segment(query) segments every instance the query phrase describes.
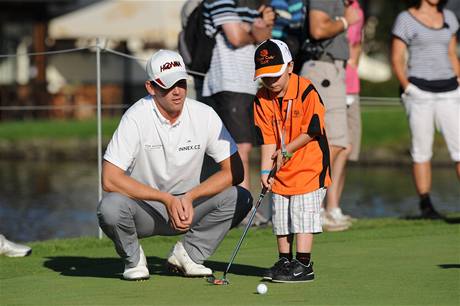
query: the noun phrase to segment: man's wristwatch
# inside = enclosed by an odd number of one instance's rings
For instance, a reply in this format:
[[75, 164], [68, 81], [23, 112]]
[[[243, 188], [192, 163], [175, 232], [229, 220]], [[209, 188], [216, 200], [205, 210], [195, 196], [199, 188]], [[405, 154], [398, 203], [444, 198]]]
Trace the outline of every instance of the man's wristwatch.
[[344, 27], [344, 31], [346, 31], [347, 30], [349, 26], [348, 22], [345, 17], [341, 16], [337, 16], [336, 18], [335, 16], [335, 20], [339, 20], [343, 23]]

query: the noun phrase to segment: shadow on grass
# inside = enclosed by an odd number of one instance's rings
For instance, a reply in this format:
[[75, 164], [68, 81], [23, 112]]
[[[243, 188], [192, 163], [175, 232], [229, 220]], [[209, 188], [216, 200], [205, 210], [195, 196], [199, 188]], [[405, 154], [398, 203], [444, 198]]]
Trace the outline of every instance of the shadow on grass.
[[460, 269], [460, 264], [441, 264], [437, 266], [441, 268], [444, 269]]
[[[122, 260], [117, 258], [96, 258], [72, 256], [60, 256], [56, 257], [48, 257], [43, 265], [47, 268], [59, 273], [64, 276], [79, 277], [117, 278], [121, 279], [124, 266]], [[151, 275], [176, 276], [178, 275], [168, 270], [166, 259], [151, 256], [147, 257], [148, 267]], [[239, 264], [232, 264], [229, 273], [238, 275], [255, 276], [262, 276], [265, 268]], [[224, 271], [229, 263], [214, 261], [206, 261], [205, 265], [212, 269], [215, 273]]]
[[460, 222], [460, 217], [445, 217], [442, 219], [433, 220], [425, 218], [419, 215], [415, 215], [417, 216], [404, 216], [399, 219], [412, 221], [415, 220], [433, 221], [437, 221], [440, 220], [445, 222], [449, 224], [459, 224]]
[[122, 262], [120, 259], [112, 258], [93, 258], [77, 256], [59, 256], [55, 257], [47, 257], [47, 260], [43, 263], [44, 267], [48, 268], [65, 276], [86, 277], [113, 278], [120, 278], [124, 267]]
[[459, 224], [460, 222], [460, 217], [448, 217], [443, 220], [447, 223], [452, 224]]

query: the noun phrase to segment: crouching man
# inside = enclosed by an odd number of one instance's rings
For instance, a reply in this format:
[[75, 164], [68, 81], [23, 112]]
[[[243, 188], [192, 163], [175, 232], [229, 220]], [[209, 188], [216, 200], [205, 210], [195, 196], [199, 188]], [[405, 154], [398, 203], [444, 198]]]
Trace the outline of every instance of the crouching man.
[[[147, 64], [148, 79], [145, 84], [148, 95], [138, 101], [126, 111], [105, 152], [102, 173], [103, 189], [107, 192], [98, 207], [97, 213], [100, 226], [106, 235], [114, 242], [116, 250], [125, 263], [123, 278], [127, 280], [149, 279], [150, 275], [145, 255], [138, 239], [156, 235], [183, 235], [182, 239], [176, 243], [167, 259], [169, 265], [186, 276], [206, 276], [212, 274], [212, 270], [202, 264], [214, 252], [229, 230], [241, 222], [252, 207], [252, 199], [248, 190], [235, 186], [243, 180], [244, 174], [243, 166], [234, 141], [218, 116], [211, 107], [186, 97], [188, 76], [181, 56], [173, 51], [161, 50], [152, 55]], [[200, 183], [200, 175], [205, 153], [213, 158], [220, 166], [220, 170]]]

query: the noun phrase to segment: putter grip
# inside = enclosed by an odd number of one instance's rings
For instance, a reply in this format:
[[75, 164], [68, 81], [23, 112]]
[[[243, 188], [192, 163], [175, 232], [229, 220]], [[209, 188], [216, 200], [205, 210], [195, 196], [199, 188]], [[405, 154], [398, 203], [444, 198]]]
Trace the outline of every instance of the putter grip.
[[[268, 176], [267, 181], [271, 178], [273, 178], [275, 176], [276, 172], [276, 163], [275, 165], [271, 170]], [[262, 189], [261, 194], [261, 195], [265, 195], [268, 189], [268, 188], [264, 186]]]

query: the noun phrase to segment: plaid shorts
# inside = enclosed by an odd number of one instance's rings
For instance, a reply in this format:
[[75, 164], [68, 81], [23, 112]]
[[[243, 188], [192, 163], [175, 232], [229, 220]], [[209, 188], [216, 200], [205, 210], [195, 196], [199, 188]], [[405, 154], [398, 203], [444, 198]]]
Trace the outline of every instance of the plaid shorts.
[[322, 232], [322, 227], [320, 215], [320, 211], [321, 205], [326, 193], [326, 188], [321, 188], [306, 194], [288, 196], [272, 193], [271, 201], [272, 209], [272, 213], [273, 233], [276, 235], [285, 235], [297, 233], [318, 233]]

